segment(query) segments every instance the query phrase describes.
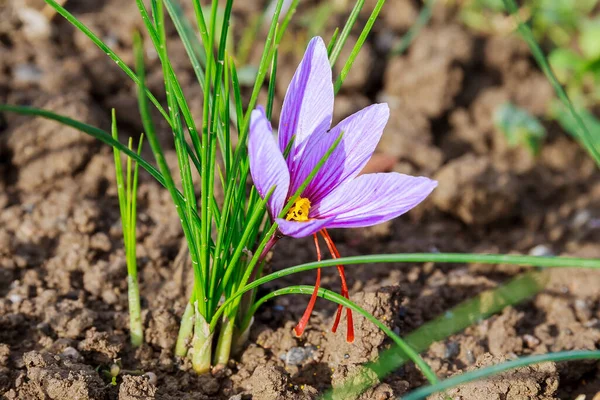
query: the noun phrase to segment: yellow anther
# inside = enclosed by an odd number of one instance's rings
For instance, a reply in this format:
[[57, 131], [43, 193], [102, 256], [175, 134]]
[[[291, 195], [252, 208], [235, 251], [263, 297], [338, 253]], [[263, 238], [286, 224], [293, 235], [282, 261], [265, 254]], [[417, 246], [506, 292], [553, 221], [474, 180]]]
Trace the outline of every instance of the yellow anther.
[[309, 217], [308, 217], [311, 204], [307, 198], [298, 198], [292, 206], [286, 216], [286, 220], [290, 221], [294, 221], [303, 222], [308, 221]]

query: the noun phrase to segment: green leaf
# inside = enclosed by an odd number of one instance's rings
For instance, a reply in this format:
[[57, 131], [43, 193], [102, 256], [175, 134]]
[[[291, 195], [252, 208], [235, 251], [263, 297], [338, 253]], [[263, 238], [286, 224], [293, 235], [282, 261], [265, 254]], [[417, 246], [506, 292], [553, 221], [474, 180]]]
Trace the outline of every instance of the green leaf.
[[[579, 139], [578, 129], [578, 125], [570, 112], [559, 104], [555, 104], [553, 108], [553, 115], [559, 123], [561, 127], [576, 139]], [[581, 108], [577, 111], [590, 133], [592, 140], [593, 146], [600, 147], [600, 120], [587, 110]]]
[[481, 369], [479, 369], [454, 376], [434, 385], [418, 389], [402, 397], [403, 400], [418, 400], [427, 398], [431, 394], [449, 389], [456, 386], [502, 373], [502, 372], [517, 368], [544, 362], [555, 362], [575, 360], [595, 360], [600, 359], [600, 351], [578, 350], [573, 351], [568, 351], [545, 354], [541, 354], [520, 358]]
[[[544, 271], [536, 271], [523, 274], [496, 288], [482, 292], [473, 298], [469, 299], [446, 311], [436, 318], [424, 324], [404, 337], [405, 342], [417, 352], [424, 352], [434, 343], [445, 339], [487, 318], [508, 306], [517, 304], [534, 295], [545, 288], [549, 275]], [[407, 362], [408, 358], [396, 346], [379, 353], [378, 359], [365, 365], [360, 373], [360, 379], [353, 379], [341, 387], [331, 391], [334, 398], [338, 398], [339, 391], [355, 393], [361, 392], [376, 383], [374, 377], [381, 380]], [[326, 393], [323, 397], [327, 398], [330, 394]]]
[[579, 38], [579, 46], [585, 57], [589, 59], [595, 59], [600, 57], [600, 19], [596, 19], [594, 20], [586, 21], [582, 26]]
[[552, 50], [548, 57], [548, 60], [553, 70], [556, 74], [558, 79], [563, 83], [567, 82], [573, 73], [579, 73], [585, 66], [585, 61], [573, 50], [566, 48], [557, 48]]
[[568, 95], [558, 81], [547, 60], [541, 48], [537, 43], [529, 26], [520, 21], [518, 17], [518, 11], [519, 9], [515, 0], [503, 0], [506, 10], [517, 19], [519, 32], [530, 48], [531, 52], [539, 66], [542, 70], [555, 91], [557, 96], [563, 104], [570, 112], [578, 127], [578, 138], [582, 144], [595, 161], [598, 166], [600, 166], [600, 153], [593, 138], [582, 119], [576, 110]]
[[[219, 308], [212, 318], [216, 321], [227, 306], [245, 293], [261, 285], [286, 276], [315, 269], [342, 265], [346, 266], [360, 264], [393, 263], [407, 263], [424, 262], [502, 264], [549, 268], [563, 267], [600, 269], [600, 259], [573, 258], [567, 257], [546, 257], [517, 255], [483, 254], [439, 253], [407, 253], [405, 254], [385, 254], [362, 256], [345, 257], [314, 262], [293, 266], [267, 275], [247, 284], [230, 296]], [[260, 246], [257, 253], [261, 250]]]
[[497, 128], [503, 132], [510, 147], [522, 146], [526, 147], [532, 155], [537, 156], [539, 153], [541, 144], [546, 135], [546, 131], [544, 127], [535, 117], [531, 115], [525, 110], [510, 103], [505, 103], [496, 110], [494, 116], [494, 122]]

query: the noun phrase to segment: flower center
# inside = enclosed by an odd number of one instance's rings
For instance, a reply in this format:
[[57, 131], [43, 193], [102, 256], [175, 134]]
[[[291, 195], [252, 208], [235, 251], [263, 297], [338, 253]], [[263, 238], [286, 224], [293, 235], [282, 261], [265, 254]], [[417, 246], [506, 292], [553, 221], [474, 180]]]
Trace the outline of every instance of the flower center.
[[311, 204], [309, 200], [306, 198], [299, 197], [294, 203], [287, 214], [285, 219], [289, 221], [294, 221], [303, 222], [308, 221], [308, 217]]

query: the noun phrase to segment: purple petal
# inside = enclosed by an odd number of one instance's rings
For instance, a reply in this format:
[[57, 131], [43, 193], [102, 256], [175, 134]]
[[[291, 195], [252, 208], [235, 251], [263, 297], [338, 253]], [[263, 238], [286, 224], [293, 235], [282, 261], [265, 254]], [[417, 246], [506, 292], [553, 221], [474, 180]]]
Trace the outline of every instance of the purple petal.
[[288, 164], [293, 172], [294, 159], [301, 154], [304, 142], [312, 134], [326, 131], [330, 127], [332, 118], [334, 97], [331, 68], [328, 59], [327, 50], [323, 41], [320, 37], [315, 37], [310, 42], [303, 58], [295, 73], [289, 86], [283, 102], [278, 134], [279, 138], [279, 147], [283, 154], [291, 138], [295, 135], [293, 146], [288, 158]]
[[360, 176], [341, 185], [335, 190], [321, 200], [318, 204], [314, 204], [314, 213], [320, 218], [335, 218], [332, 222], [327, 225], [331, 228], [347, 228], [371, 226], [397, 217], [413, 208], [426, 198], [437, 185], [436, 181], [423, 177], [415, 177], [397, 173], [374, 173]]
[[282, 154], [279, 150], [272, 132], [271, 124], [267, 119], [263, 108], [260, 107], [252, 111], [248, 143], [248, 147], [250, 164], [250, 169], [253, 181], [261, 197], [264, 198], [273, 186], [277, 186], [267, 203], [272, 216], [276, 217], [281, 212], [288, 191], [290, 178], [288, 169]]
[[305, 179], [341, 133], [343, 132], [342, 140], [336, 149], [322, 167], [304, 192], [303, 196], [310, 198], [312, 202], [317, 202], [342, 183], [355, 177], [360, 173], [371, 157], [381, 137], [389, 116], [389, 107], [385, 104], [374, 104], [350, 116], [342, 121], [329, 132], [311, 140], [306, 149], [296, 172], [291, 179], [291, 192], [294, 192]]
[[324, 227], [328, 226], [328, 225], [334, 218], [314, 219], [304, 222], [288, 221], [284, 219], [278, 218], [275, 221], [278, 225], [280, 231], [286, 236], [290, 236], [296, 238], [301, 238], [312, 234], [317, 232]]

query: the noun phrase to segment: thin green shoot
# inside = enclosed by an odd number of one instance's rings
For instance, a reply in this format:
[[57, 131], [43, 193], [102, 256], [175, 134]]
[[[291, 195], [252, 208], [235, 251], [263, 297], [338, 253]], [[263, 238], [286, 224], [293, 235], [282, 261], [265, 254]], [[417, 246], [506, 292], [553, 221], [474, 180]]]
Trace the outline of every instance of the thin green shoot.
[[462, 263], [504, 264], [528, 267], [559, 268], [583, 268], [596, 269], [600, 268], [600, 259], [595, 259], [564, 257], [552, 257], [509, 255], [483, 254], [441, 253], [407, 253], [405, 254], [388, 254], [361, 256], [345, 257], [302, 264], [277, 271], [249, 283], [230, 296], [215, 313], [215, 317], [219, 316], [230, 303], [243, 294], [261, 285], [286, 276], [319, 268], [333, 267], [339, 265], [349, 266], [360, 264], [395, 263], [415, 263], [419, 262]]
[[333, 50], [333, 49], [337, 42], [339, 37], [339, 27], [336, 27], [333, 33], [328, 46], [327, 49], [329, 58], [330, 56], [331, 58], [331, 54]]
[[600, 167], [600, 154], [595, 145], [596, 141], [587, 128], [582, 119], [577, 112], [567, 94], [559, 82], [551, 68], [542, 50], [536, 41], [530, 27], [519, 20], [518, 13], [518, 7], [515, 0], [503, 0], [506, 10], [516, 19], [518, 26], [518, 30], [528, 45], [535, 59], [554, 89], [558, 97], [566, 108], [570, 111], [579, 129], [579, 138], [584, 146]]
[[[68, 21], [92, 40], [92, 42], [110, 57], [128, 76], [131, 79], [137, 84], [139, 85], [138, 78], [133, 70], [128, 67], [126, 63], [95, 34], [69, 12], [60, 4], [54, 0], [45, 0], [48, 5], [49, 5]], [[152, 103], [153, 103], [169, 124], [171, 123], [167, 113], [152, 93], [146, 88], [148, 97]]]
[[275, 94], [276, 83], [277, 69], [277, 64], [278, 54], [277, 49], [275, 49], [271, 63], [270, 77], [269, 79], [268, 96], [266, 110], [266, 115], [268, 120], [271, 120], [272, 115], [273, 105]]
[[353, 27], [357, 20], [364, 5], [365, 0], [358, 0], [355, 4], [350, 14], [346, 23], [334, 44], [329, 57], [330, 63], [333, 67], [335, 65], [345, 43], [349, 36]]
[[281, 41], [285, 32], [286, 32], [288, 24], [289, 24], [296, 10], [300, 0], [292, 0], [292, 1], [286, 13], [281, 21], [280, 26], [276, 35], [275, 43], [279, 44]]
[[[182, 198], [177, 195], [177, 190], [163, 152], [155, 132], [154, 124], [152, 120], [148, 106], [144, 80], [145, 74], [142, 43], [139, 35], [134, 35], [134, 46], [136, 57], [136, 64], [137, 68], [139, 93], [138, 99], [140, 111], [145, 131], [156, 161], [164, 178], [165, 184], [175, 204], [190, 251], [192, 262], [195, 268], [198, 264], [198, 251], [195, 240], [193, 240], [191, 226], [185, 211], [185, 197]], [[204, 298], [203, 287], [198, 278], [199, 274], [195, 273], [195, 287], [196, 298]]]
[[[137, 242], [136, 237], [137, 205], [138, 171], [138, 162], [133, 162], [133, 169], [131, 158], [127, 158], [125, 178], [124, 180], [121, 158], [121, 154], [117, 147], [113, 147], [116, 176], [117, 189], [122, 226], [128, 277], [128, 298], [130, 321], [130, 339], [133, 346], [137, 347], [141, 345], [144, 339], [138, 278], [136, 251]], [[118, 142], [118, 135], [115, 110], [113, 108], [112, 113], [112, 135], [114, 140]], [[142, 148], [143, 138], [141, 134], [139, 141], [136, 155], [140, 156]], [[130, 151], [133, 151], [132, 144], [132, 138], [130, 138], [128, 147]]]
[[[334, 89], [335, 93], [338, 93], [364, 43], [374, 24], [386, 0], [378, 0], [358, 39], [354, 46], [348, 59], [344, 65], [334, 85]], [[342, 32], [342, 37], [340, 38], [340, 42], [345, 41], [343, 37], [344, 32]], [[336, 58], [333, 58], [332, 65], [334, 64]]]
[[[550, 276], [546, 271], [536, 271], [523, 274], [496, 288], [482, 292], [475, 297], [461, 303], [421, 326], [404, 337], [405, 342], [418, 353], [426, 351], [434, 342], [441, 341], [467, 328], [484, 320], [490, 316], [499, 312], [506, 307], [518, 304], [538, 293], [545, 288]], [[376, 360], [363, 366], [357, 373], [356, 379], [350, 379], [342, 386], [328, 391], [323, 395], [323, 399], [340, 398], [340, 393], [360, 393], [382, 380], [389, 374], [396, 370], [410, 360], [398, 347], [392, 347], [381, 352]]]
[[397, 56], [401, 55], [408, 49], [423, 27], [425, 27], [429, 21], [432, 15], [432, 11], [435, 4], [437, 0], [426, 0], [417, 18], [406, 33], [403, 36], [400, 42], [389, 53], [389, 57]]
[[581, 360], [596, 360], [600, 359], [600, 350], [576, 350], [572, 351], [568, 351], [534, 355], [520, 358], [499, 364], [457, 375], [442, 381], [437, 384], [418, 389], [402, 397], [402, 400], [418, 400], [427, 398], [431, 394], [449, 389], [463, 384], [493, 376], [509, 370], [545, 362], [557, 362]]

